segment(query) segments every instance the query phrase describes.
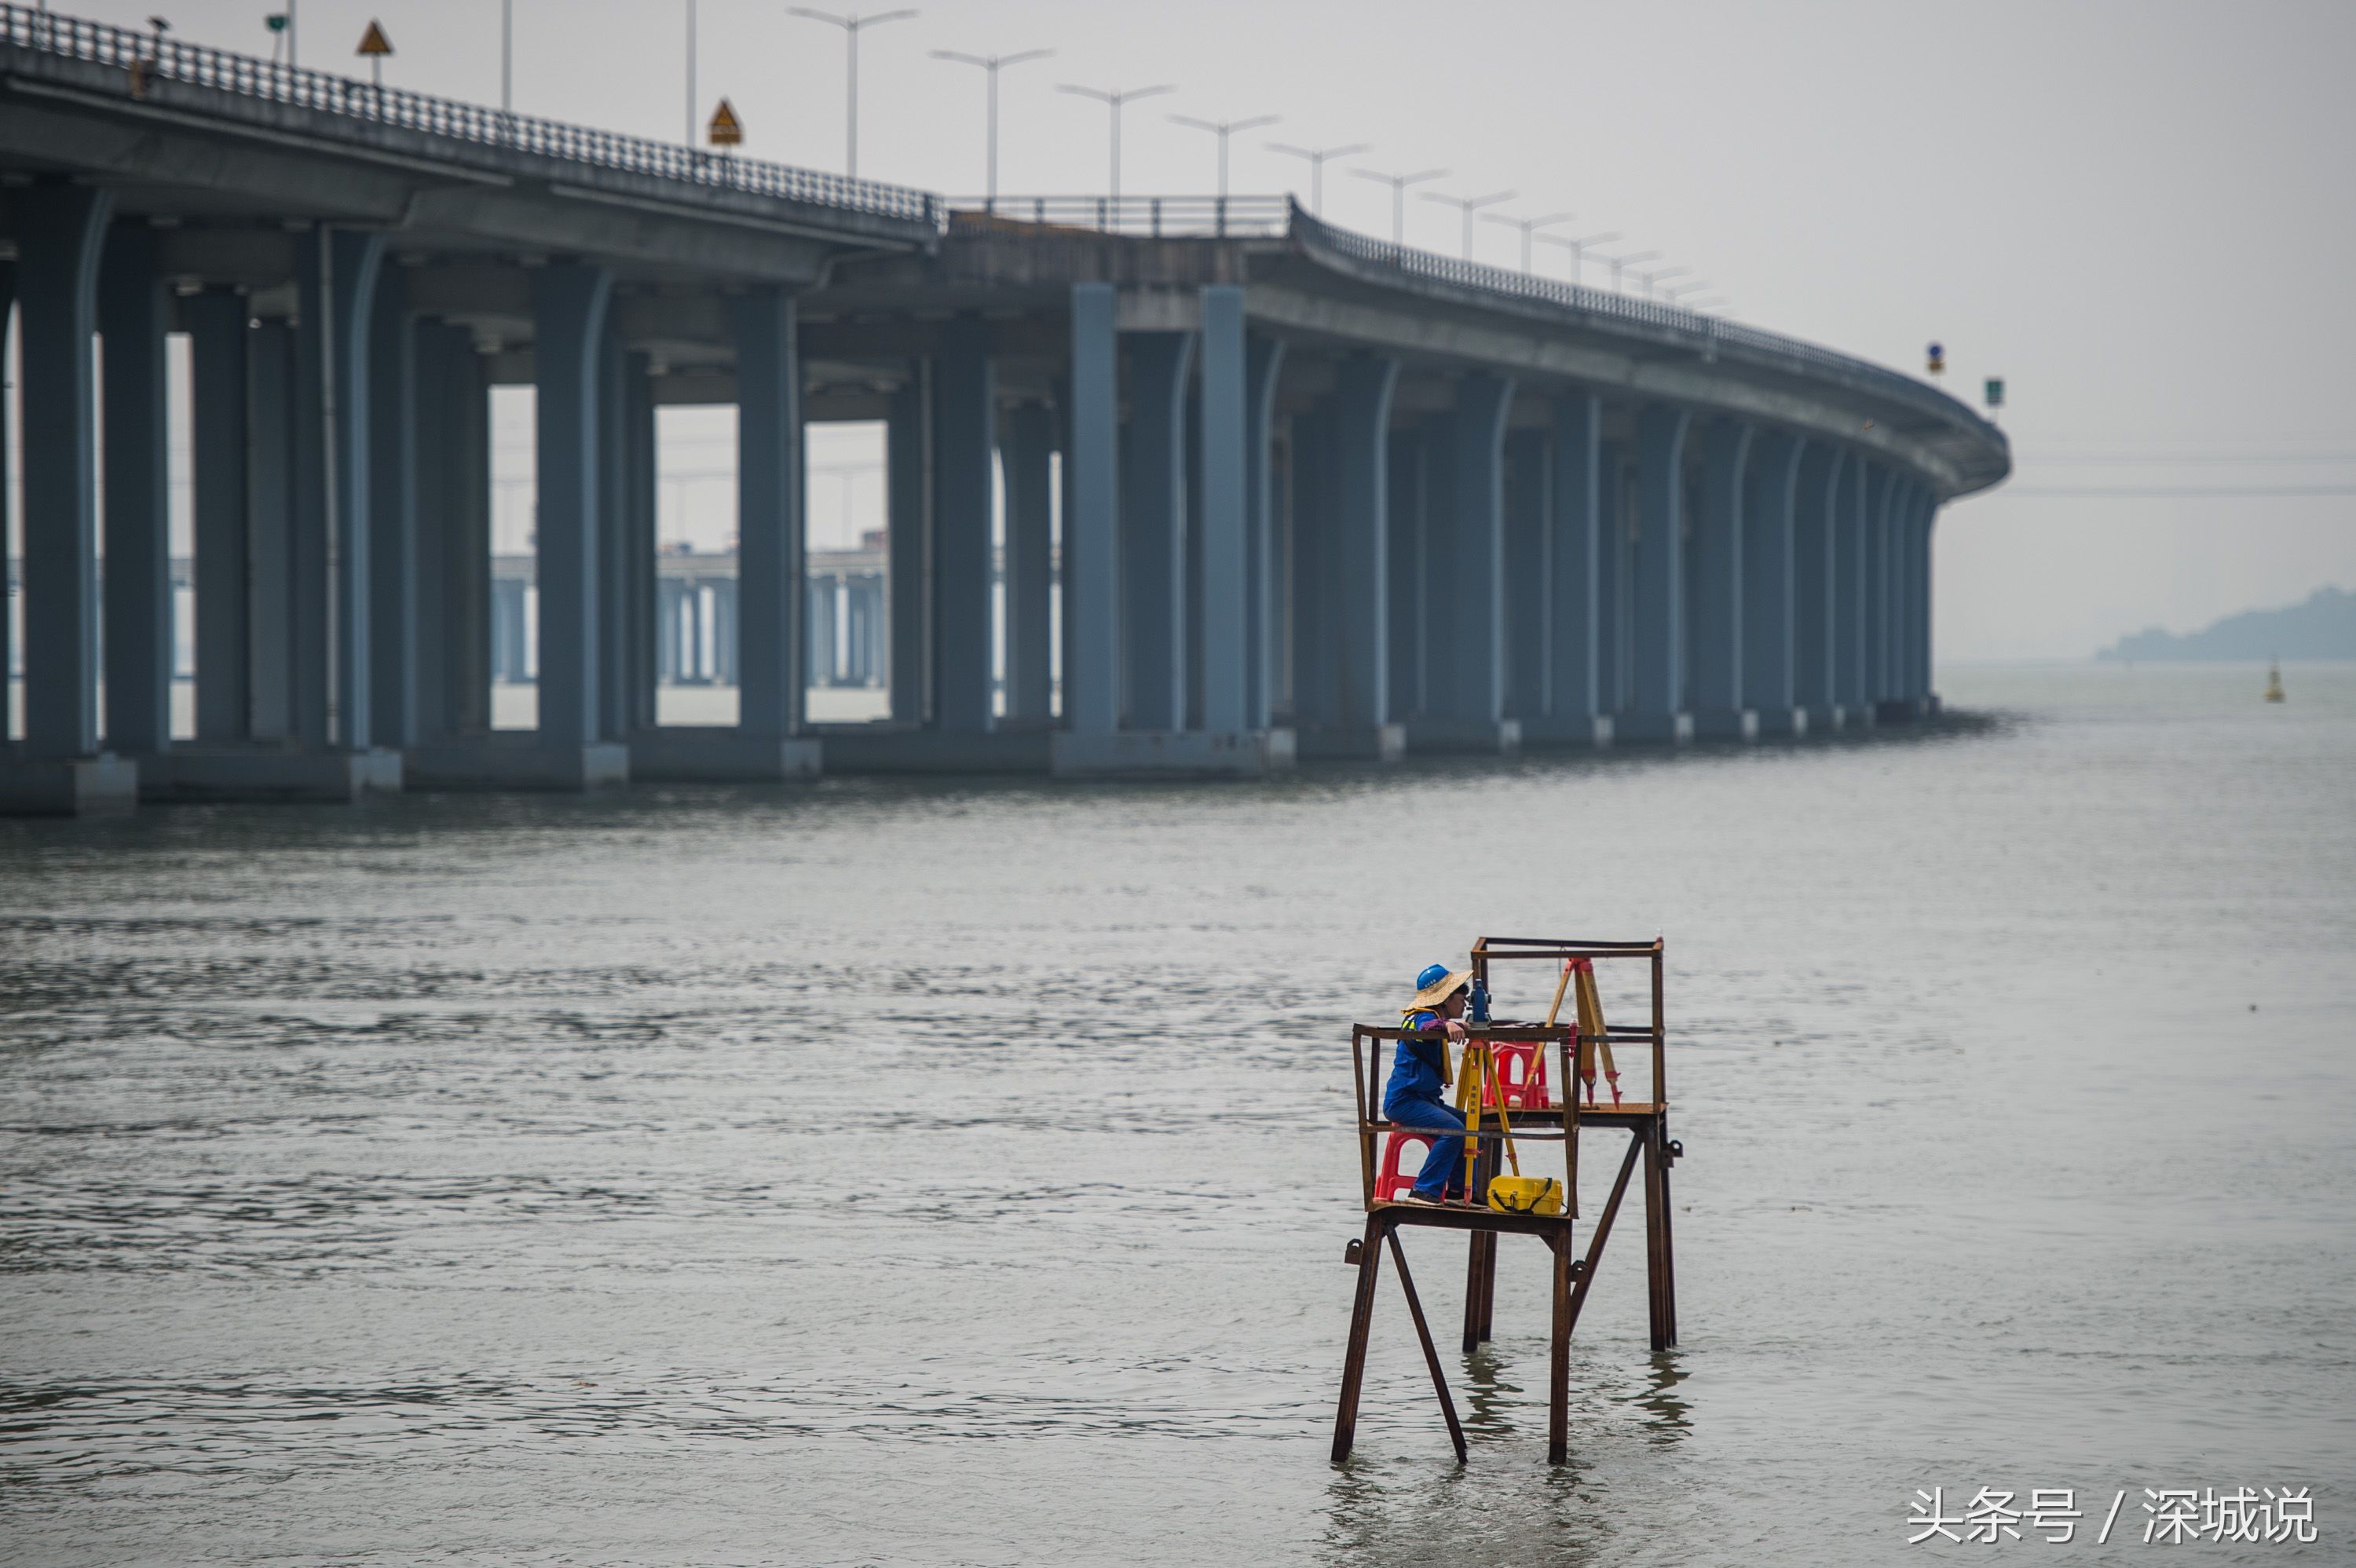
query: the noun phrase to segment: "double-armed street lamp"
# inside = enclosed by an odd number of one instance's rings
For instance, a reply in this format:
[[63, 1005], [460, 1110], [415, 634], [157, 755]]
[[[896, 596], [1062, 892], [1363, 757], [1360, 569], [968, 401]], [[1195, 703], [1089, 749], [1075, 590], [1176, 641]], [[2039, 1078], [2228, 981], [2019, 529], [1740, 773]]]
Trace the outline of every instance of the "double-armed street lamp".
[[1456, 207], [1460, 209], [1462, 219], [1462, 257], [1468, 261], [1472, 259], [1474, 226], [1475, 216], [1479, 209], [1514, 197], [1517, 192], [1507, 190], [1473, 197], [1462, 197], [1441, 193], [1422, 193], [1423, 198]]
[[1393, 244], [1398, 247], [1403, 244], [1403, 231], [1404, 191], [1408, 186], [1448, 176], [1450, 170], [1435, 168], [1409, 173], [1389, 173], [1365, 169], [1354, 169], [1350, 171], [1355, 176], [1382, 182], [1391, 187], [1393, 195], [1394, 220]]
[[1237, 131], [1255, 129], [1280, 123], [1282, 116], [1269, 114], [1231, 121], [1211, 121], [1189, 116], [1173, 114], [1168, 117], [1172, 123], [1210, 133], [1216, 136], [1218, 151], [1217, 179], [1217, 196], [1224, 200], [1228, 191], [1228, 147], [1230, 135]]
[[1591, 246], [1618, 240], [1621, 237], [1617, 232], [1604, 232], [1575, 239], [1541, 234], [1537, 236], [1537, 240], [1569, 251], [1572, 257], [1572, 282], [1575, 287], [1583, 286], [1583, 254]]
[[1266, 144], [1269, 150], [1301, 158], [1309, 162], [1312, 167], [1312, 212], [1322, 218], [1322, 181], [1323, 165], [1328, 160], [1354, 155], [1370, 150], [1368, 144], [1356, 144], [1327, 148], [1305, 148], [1284, 144]]
[[1623, 270], [1637, 261], [1658, 258], [1661, 253], [1656, 251], [1649, 251], [1625, 253], [1616, 257], [1600, 255], [1599, 260], [1608, 262], [1612, 269], [1612, 290], [1616, 293], [1622, 292], [1622, 281]]
[[859, 33], [865, 27], [914, 17], [919, 14], [916, 9], [901, 9], [862, 16], [856, 13], [841, 16], [798, 5], [788, 7], [790, 15], [835, 25], [845, 32], [847, 47], [846, 176], [857, 177], [857, 132], [858, 126]]
[[980, 56], [945, 49], [930, 50], [933, 58], [979, 67], [987, 72], [986, 210], [993, 210], [998, 189], [999, 99], [998, 80], [1001, 67], [1049, 58], [1055, 51], [1048, 48], [1037, 48], [1003, 56]]
[[1533, 219], [1518, 219], [1507, 215], [1485, 213], [1481, 214], [1482, 219], [1517, 229], [1521, 234], [1521, 269], [1526, 273], [1532, 273], [1532, 240], [1537, 229], [1569, 219], [1577, 215], [1568, 211]]
[[1095, 99], [1108, 105], [1110, 120], [1109, 196], [1117, 201], [1120, 192], [1121, 143], [1121, 116], [1124, 106], [1131, 101], [1176, 91], [1174, 85], [1160, 84], [1144, 88], [1109, 91], [1072, 84], [1059, 84], [1057, 91]]

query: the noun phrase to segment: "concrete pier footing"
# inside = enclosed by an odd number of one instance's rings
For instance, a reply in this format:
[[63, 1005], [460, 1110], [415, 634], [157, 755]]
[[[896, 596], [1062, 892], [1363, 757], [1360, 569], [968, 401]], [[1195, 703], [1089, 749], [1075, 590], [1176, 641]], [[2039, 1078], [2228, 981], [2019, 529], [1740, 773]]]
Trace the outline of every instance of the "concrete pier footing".
[[138, 763], [108, 752], [90, 757], [63, 759], [14, 758], [0, 760], [0, 816], [69, 816], [134, 809], [139, 797], [140, 770]]
[[1612, 744], [1618, 729], [1613, 716], [1597, 714], [1585, 716], [1569, 716], [1522, 720], [1521, 746], [1526, 751], [1555, 750], [1606, 749]]
[[1092, 778], [1130, 777], [1258, 777], [1290, 770], [1297, 760], [1296, 735], [1288, 728], [1235, 731], [1115, 731], [1110, 733], [1052, 732], [1051, 770], [1058, 777]]
[[876, 724], [854, 724], [819, 727], [828, 772], [839, 774], [946, 774], [1044, 775], [1051, 771], [1051, 731], [1043, 727], [1002, 725], [991, 731], [936, 731]]
[[1406, 725], [1408, 751], [1419, 754], [1516, 755], [1523, 748], [1523, 721], [1511, 719], [1487, 720], [1419, 719]]
[[421, 745], [407, 753], [407, 778], [412, 789], [579, 791], [602, 785], [627, 783], [631, 775], [631, 748], [621, 742], [552, 745], [531, 731], [512, 731], [451, 743]]
[[149, 802], [349, 802], [370, 793], [399, 793], [404, 786], [403, 753], [384, 747], [355, 751], [294, 751], [265, 744], [182, 747], [143, 760], [138, 777], [138, 796]]
[[1615, 739], [1623, 742], [1684, 744], [1692, 741], [1696, 735], [1695, 715], [1689, 711], [1671, 712], [1623, 712], [1615, 718]]
[[1401, 759], [1408, 750], [1407, 726], [1394, 723], [1372, 726], [1347, 727], [1334, 726], [1301, 727], [1295, 731], [1296, 756], [1302, 760], [1367, 760], [1389, 763]]
[[628, 746], [628, 774], [633, 782], [775, 782], [816, 776], [823, 771], [825, 746], [819, 739], [748, 735], [733, 728], [673, 726], [643, 731], [633, 735]]

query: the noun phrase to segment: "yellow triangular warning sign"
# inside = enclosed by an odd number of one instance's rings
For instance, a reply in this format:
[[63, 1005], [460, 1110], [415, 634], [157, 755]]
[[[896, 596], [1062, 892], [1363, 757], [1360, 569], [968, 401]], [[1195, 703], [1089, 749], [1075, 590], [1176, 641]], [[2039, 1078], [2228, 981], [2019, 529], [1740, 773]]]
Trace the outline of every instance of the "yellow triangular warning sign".
[[742, 124], [730, 101], [723, 97], [712, 117], [708, 128], [708, 140], [713, 146], [730, 146], [741, 144], [743, 138]]
[[390, 56], [394, 52], [380, 23], [373, 18], [369, 23], [356, 52], [359, 56], [367, 57]]

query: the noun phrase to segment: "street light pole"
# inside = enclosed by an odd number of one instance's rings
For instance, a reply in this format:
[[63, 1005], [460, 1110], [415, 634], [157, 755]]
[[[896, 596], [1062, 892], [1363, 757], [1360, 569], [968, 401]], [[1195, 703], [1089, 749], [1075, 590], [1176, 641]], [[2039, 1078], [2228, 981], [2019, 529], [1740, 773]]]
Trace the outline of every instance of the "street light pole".
[[686, 37], [685, 42], [685, 143], [691, 147], [695, 144], [697, 123], [697, 0], [685, 0]]
[[1661, 253], [1655, 251], [1631, 252], [1616, 257], [1604, 256], [1598, 259], [1609, 263], [1612, 268], [1612, 289], [1616, 293], [1622, 292], [1622, 269], [1632, 262], [1657, 258]]
[[1522, 241], [1521, 262], [1525, 273], [1532, 272], [1532, 239], [1537, 229], [1569, 219], [1577, 215], [1568, 211], [1545, 217], [1525, 219], [1504, 215], [1484, 213], [1480, 216], [1485, 220], [1495, 222], [1520, 229]]
[[1688, 270], [1679, 265], [1633, 273], [1644, 284], [1647, 300], [1655, 297], [1655, 286], [1662, 279], [1685, 274]]
[[1305, 159], [1312, 165], [1312, 212], [1322, 218], [1322, 180], [1323, 165], [1330, 159], [1353, 155], [1370, 150], [1367, 144], [1358, 144], [1329, 148], [1311, 149], [1282, 144], [1268, 144], [1269, 149]]
[[1391, 187], [1394, 199], [1394, 246], [1403, 246], [1403, 199], [1405, 188], [1410, 185], [1448, 176], [1449, 170], [1436, 168], [1407, 174], [1396, 174], [1363, 169], [1354, 169], [1350, 172], [1355, 176], [1379, 181]]
[[1614, 232], [1605, 232], [1572, 240], [1548, 235], [1537, 235], [1537, 240], [1569, 251], [1573, 258], [1573, 283], [1575, 287], [1583, 286], [1583, 254], [1586, 249], [1596, 244], [1617, 240], [1622, 237]]
[[1218, 152], [1217, 195], [1223, 201], [1228, 191], [1228, 144], [1231, 134], [1236, 131], [1253, 129], [1279, 123], [1281, 116], [1268, 114], [1240, 120], [1216, 122], [1182, 115], [1169, 115], [1170, 122], [1215, 133], [1217, 139]]
[[503, 112], [512, 112], [512, 0], [502, 0], [501, 14], [501, 94]]
[[1462, 214], [1462, 256], [1466, 261], [1472, 260], [1475, 214], [1480, 208], [1513, 198], [1516, 193], [1511, 189], [1470, 198], [1461, 197], [1440, 193], [1423, 193], [1423, 198], [1457, 207]]
[[1059, 84], [1058, 91], [1096, 99], [1108, 105], [1110, 123], [1109, 196], [1117, 201], [1119, 196], [1121, 114], [1124, 105], [1132, 100], [1176, 91], [1174, 85], [1162, 84], [1139, 89], [1108, 91], [1070, 84]]
[[859, 63], [858, 42], [860, 31], [864, 27], [913, 17], [919, 14], [912, 8], [866, 15], [840, 16], [798, 5], [787, 8], [792, 15], [835, 25], [844, 31], [847, 42], [847, 83], [846, 176], [857, 177], [857, 141]]
[[993, 211], [998, 189], [999, 101], [999, 71], [1002, 67], [1046, 58], [1055, 52], [1049, 48], [1038, 48], [1004, 56], [976, 56], [957, 51], [937, 49], [931, 51], [932, 58], [971, 65], [984, 69], [987, 74], [986, 211]]

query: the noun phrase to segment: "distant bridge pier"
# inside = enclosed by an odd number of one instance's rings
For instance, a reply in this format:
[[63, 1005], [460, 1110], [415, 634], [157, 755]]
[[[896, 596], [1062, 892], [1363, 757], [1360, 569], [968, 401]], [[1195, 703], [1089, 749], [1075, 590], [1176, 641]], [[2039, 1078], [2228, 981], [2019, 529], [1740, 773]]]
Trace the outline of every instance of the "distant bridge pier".
[[11, 193], [18, 254], [16, 293], [21, 329], [24, 531], [23, 590], [24, 668], [23, 741], [0, 770], [0, 807], [14, 813], [69, 813], [128, 805], [137, 798], [137, 763], [100, 749], [98, 722], [99, 624], [92, 347], [101, 258], [112, 203], [107, 192], [61, 182], [44, 182]]
[[1686, 553], [1693, 578], [1687, 591], [1691, 617], [1686, 632], [1690, 656], [1686, 692], [1696, 735], [1749, 741], [1759, 735], [1758, 713], [1748, 706], [1743, 677], [1743, 560], [1746, 539], [1746, 466], [1755, 430], [1747, 421], [1723, 417], [1708, 421], [1698, 432], [1697, 481], [1687, 489], [1694, 503]]
[[1808, 713], [1796, 696], [1798, 631], [1796, 595], [1795, 507], [1802, 461], [1808, 443], [1786, 432], [1761, 431], [1751, 442], [1743, 500], [1740, 592], [1742, 705], [1754, 715], [1758, 735], [1799, 736], [1808, 732]]
[[1686, 447], [1693, 416], [1685, 408], [1655, 403], [1644, 406], [1636, 416], [1635, 465], [1638, 530], [1633, 557], [1632, 699], [1630, 707], [1617, 727], [1625, 739], [1676, 742], [1692, 740], [1695, 728], [1687, 693], [1686, 510]]
[[1399, 368], [1395, 357], [1354, 354], [1331, 366], [1331, 388], [1312, 409], [1295, 414], [1291, 421], [1293, 722], [1299, 756], [1397, 759], [1404, 751], [1405, 733], [1391, 690], [1389, 443], [1392, 401]]

